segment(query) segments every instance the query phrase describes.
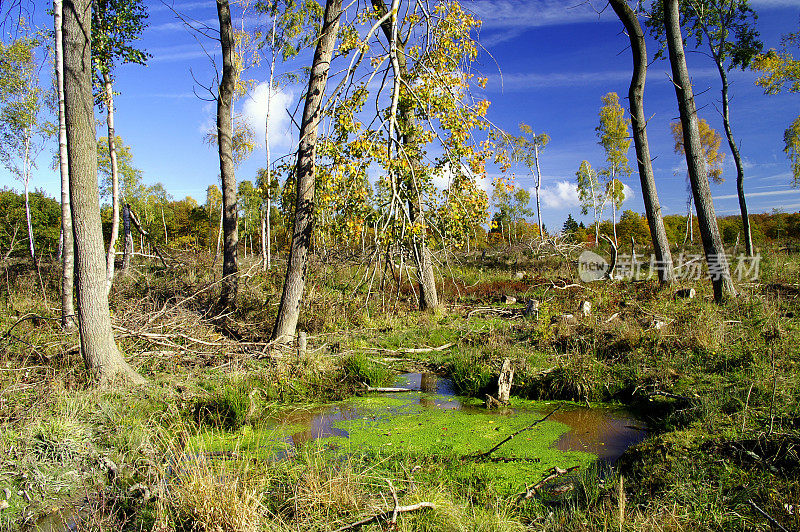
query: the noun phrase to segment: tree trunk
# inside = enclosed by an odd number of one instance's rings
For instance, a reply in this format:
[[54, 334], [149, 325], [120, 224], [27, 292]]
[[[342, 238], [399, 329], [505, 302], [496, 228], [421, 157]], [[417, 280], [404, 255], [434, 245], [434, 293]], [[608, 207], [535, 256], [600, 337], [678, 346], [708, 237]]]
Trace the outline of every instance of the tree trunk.
[[106, 260], [106, 267], [107, 271], [106, 282], [106, 292], [109, 293], [112, 286], [115, 270], [116, 246], [119, 230], [119, 217], [120, 213], [119, 192], [119, 183], [117, 157], [115, 143], [113, 89], [110, 77], [107, 73], [103, 73], [103, 83], [105, 95], [108, 147], [111, 170], [112, 186], [112, 218], [111, 233]]
[[[424, 230], [421, 238], [412, 235], [412, 246], [417, 265], [420, 296], [419, 302], [421, 310], [433, 309], [439, 306], [438, 294], [436, 289], [433, 265], [425, 240]], [[381, 28], [390, 46], [396, 54], [397, 64], [399, 72], [395, 72], [396, 78], [401, 78], [408, 80], [408, 70], [405, 46], [397, 34], [396, 25], [391, 17], [381, 24]], [[415, 129], [416, 119], [410, 106], [403, 106], [399, 111], [401, 120], [409, 124], [407, 128], [409, 132], [402, 139], [403, 146], [414, 145], [415, 141]], [[409, 194], [408, 202], [411, 224], [415, 223], [417, 216], [421, 215], [419, 208], [418, 188], [416, 183], [409, 183], [407, 187]], [[371, 0], [374, 9], [381, 15], [386, 14], [388, 10], [383, 0]], [[419, 175], [418, 171], [412, 171], [411, 175]], [[416, 163], [412, 158], [412, 166]], [[399, 79], [394, 82], [399, 85]]]
[[270, 67], [267, 108], [265, 120], [265, 142], [267, 182], [267, 188], [266, 211], [262, 224], [262, 267], [265, 271], [271, 269], [271, 229], [270, 225], [271, 197], [272, 190], [271, 185], [272, 181], [271, 174], [271, 155], [269, 137], [269, 122], [271, 111], [271, 103], [274, 80], [274, 75], [276, 58], [275, 49], [275, 39], [277, 18], [273, 17], [272, 28], [270, 39], [271, 58]]
[[25, 208], [26, 216], [26, 223], [29, 240], [29, 252], [35, 268], [37, 263], [35, 252], [34, 237], [33, 233], [29, 199], [29, 183], [30, 177], [27, 165], [27, 152], [26, 154], [26, 162], [23, 163], [24, 167], [23, 181], [24, 187]]
[[674, 85], [680, 113], [689, 175], [708, 267], [714, 289], [715, 301], [719, 303], [737, 293], [730, 275], [730, 270], [718, 228], [700, 140], [698, 121], [691, 82], [686, 65], [684, 49], [680, 26], [678, 0], [664, 0], [664, 21]]
[[71, 208], [76, 254], [79, 327], [82, 355], [88, 371], [95, 378], [104, 384], [117, 375], [137, 383], [145, 381], [125, 361], [115, 343], [112, 330], [105, 284], [106, 275], [97, 181], [97, 160], [92, 88], [91, 37], [90, 0], [63, 0], [63, 32], [65, 120], [67, 134]]
[[54, 0], [53, 4], [54, 12], [55, 44], [55, 67], [57, 90], [59, 130], [59, 165], [61, 181], [61, 221], [62, 243], [61, 298], [62, 311], [61, 318], [61, 327], [66, 330], [74, 329], [76, 325], [74, 303], [74, 243], [69, 196], [69, 177], [67, 147], [67, 136], [64, 112], [64, 73], [62, 31], [62, 25], [63, 13], [62, 0]]
[[[617, 246], [618, 244], [616, 228], [616, 198], [612, 197], [612, 228], [614, 241], [614, 245]], [[612, 180], [612, 187], [616, 188], [615, 187], [614, 178]]]
[[163, 205], [161, 205], [160, 208], [162, 220], [162, 226], [163, 224], [165, 243], [164, 241], [165, 246], [168, 246], [168, 236], [167, 227], [164, 214]]
[[300, 312], [301, 298], [304, 290], [309, 251], [313, 233], [315, 174], [315, 152], [318, 126], [321, 116], [321, 107], [335, 45], [342, 8], [342, 0], [327, 0], [321, 34], [315, 49], [305, 100], [302, 120], [299, 135], [299, 141], [296, 168], [296, 194], [295, 215], [290, 252], [283, 291], [272, 339], [284, 342], [290, 341], [295, 335]]
[[267, 201], [266, 224], [266, 266], [267, 270], [271, 270], [271, 258], [272, 260], [271, 251], [271, 221], [270, 217], [271, 211], [271, 198], [268, 198]]
[[734, 139], [730, 122], [729, 101], [729, 82], [724, 67], [719, 59], [715, 57], [717, 65], [722, 81], [722, 111], [724, 128], [727, 140], [732, 153], [737, 171], [737, 192], [742, 220], [742, 224], [746, 250], [747, 257], [753, 257], [753, 248], [750, 224], [749, 219], [744, 190], [744, 167], [741, 155]]
[[629, 99], [632, 127], [645, 211], [650, 230], [657, 267], [658, 280], [664, 285], [672, 284], [675, 279], [673, 262], [663, 221], [662, 212], [656, 188], [646, 129], [646, 120], [643, 103], [643, 99], [648, 59], [644, 34], [635, 12], [631, 9], [625, 0], [610, 0], [610, 4], [624, 25], [630, 40], [633, 58], [633, 73], [629, 90]]
[[266, 224], [265, 209], [263, 206], [260, 210], [260, 228], [261, 244], [261, 248], [262, 270], [265, 271], [267, 270], [267, 260], [266, 237]]
[[127, 271], [130, 266], [131, 256], [133, 252], [133, 240], [131, 231], [131, 227], [130, 204], [125, 203], [122, 210], [123, 220], [124, 244], [122, 271]]
[[533, 135], [534, 141], [534, 158], [537, 177], [535, 192], [536, 197], [537, 219], [540, 239], [544, 239], [542, 219], [541, 216], [540, 199], [541, 177], [541, 173], [539, 164], [538, 147], [535, 134]]
[[221, 246], [223, 230], [223, 213], [224, 209], [221, 203], [220, 208], [220, 216], [218, 222], [217, 230], [216, 235], [216, 244], [214, 257], [213, 262], [215, 264], [219, 256]]
[[235, 305], [238, 287], [238, 258], [238, 219], [237, 196], [232, 147], [232, 98], [237, 74], [234, 59], [235, 43], [228, 0], [216, 0], [220, 29], [220, 38], [222, 51], [223, 69], [217, 100], [217, 113], [218, 145], [222, 186], [223, 208], [223, 232], [224, 236], [223, 257], [223, 277], [221, 288], [220, 304], [224, 307]]

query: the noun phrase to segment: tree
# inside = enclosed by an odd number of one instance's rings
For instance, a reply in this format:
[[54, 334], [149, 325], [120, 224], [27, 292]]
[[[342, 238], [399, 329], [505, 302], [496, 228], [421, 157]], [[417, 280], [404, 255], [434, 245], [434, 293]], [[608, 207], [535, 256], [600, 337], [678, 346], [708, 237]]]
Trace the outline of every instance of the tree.
[[591, 210], [593, 214], [595, 229], [595, 245], [599, 243], [599, 226], [607, 195], [601, 188], [597, 172], [593, 169], [588, 161], [583, 160], [576, 174], [578, 195], [581, 206], [581, 213], [585, 215]]
[[562, 233], [565, 235], [571, 235], [575, 233], [579, 229], [579, 225], [575, 220], [570, 213], [564, 223], [562, 227]]
[[228, 0], [216, 0], [219, 24], [223, 64], [223, 70], [217, 96], [217, 134], [223, 202], [223, 232], [224, 236], [223, 257], [223, 278], [221, 286], [220, 304], [224, 307], [235, 305], [238, 288], [238, 214], [232, 140], [233, 133], [232, 116], [232, 101], [238, 74], [234, 60], [235, 43]]
[[503, 223], [508, 229], [507, 238], [510, 246], [516, 238], [518, 226], [523, 217], [532, 215], [533, 211], [528, 207], [530, 200], [530, 193], [525, 189], [514, 184], [513, 180], [501, 179], [496, 179], [494, 183], [494, 189], [492, 198], [494, 204], [497, 209], [497, 213], [494, 218], [503, 233]]
[[285, 342], [295, 336], [308, 263], [308, 255], [313, 233], [315, 177], [315, 152], [318, 128], [321, 117], [323, 94], [326, 88], [331, 61], [338, 33], [339, 23], [342, 12], [342, 0], [327, 0], [322, 24], [313, 56], [300, 129], [296, 164], [295, 168], [296, 196], [293, 233], [285, 281], [272, 339]]
[[30, 192], [27, 205], [30, 207], [26, 213], [26, 200], [24, 194], [17, 194], [13, 190], [5, 188], [0, 190], [0, 260], [10, 257], [17, 247], [18, 240], [23, 240], [27, 221], [27, 212], [30, 212], [31, 226], [38, 255], [55, 254], [59, 246], [60, 230], [59, 226], [60, 208], [57, 202], [44, 194], [40, 189]]
[[[718, 184], [724, 181], [722, 174], [722, 165], [725, 155], [719, 151], [721, 144], [721, 136], [703, 119], [699, 119], [698, 125], [700, 136], [700, 144], [702, 152], [702, 159], [704, 163], [706, 172], [713, 183]], [[681, 122], [672, 122], [670, 126], [674, 142], [674, 152], [685, 155], [684, 140]], [[692, 188], [688, 184], [687, 219], [687, 230], [684, 242], [688, 239], [693, 243], [693, 201]], [[687, 183], [689, 178], [687, 173]]]
[[[410, 2], [400, 10], [400, 1], [371, 0], [371, 8], [360, 17], [363, 33], [356, 26], [346, 29], [342, 49], [354, 52], [350, 65], [333, 94], [335, 102], [330, 147], [331, 174], [337, 179], [346, 172], [344, 181], [353, 183], [364, 197], [368, 197], [362, 184], [364, 169], [374, 164], [382, 169], [375, 196], [377, 217], [373, 222], [381, 227], [375, 238], [409, 254], [416, 268], [416, 292], [420, 309], [435, 309], [439, 304], [433, 266], [432, 249], [446, 241], [437, 231], [447, 225], [437, 222], [444, 196], [436, 186], [433, 178], [462, 173], [471, 179], [484, 172], [487, 142], [473, 143], [473, 130], [486, 127], [485, 114], [489, 101], [476, 99], [469, 92], [473, 77], [470, 68], [478, 52], [473, 36], [480, 23], [456, 2], [436, 1], [424, 18], [413, 6], [423, 5]], [[367, 102], [377, 102], [375, 114], [361, 113]], [[383, 77], [387, 80], [379, 84], [368, 81]], [[439, 157], [429, 157], [430, 152], [439, 152]], [[450, 189], [446, 198], [456, 197]]]
[[36, 159], [43, 149], [48, 133], [48, 125], [40, 116], [42, 103], [44, 96], [39, 84], [39, 68], [36, 57], [40, 42], [33, 37], [24, 36], [15, 40], [9, 45], [0, 42], [0, 160], [13, 176], [23, 184], [30, 256], [34, 263], [37, 263], [29, 202], [29, 185], [33, 170], [36, 166]]
[[268, 169], [262, 168], [257, 171], [256, 186], [256, 190], [262, 202], [260, 210], [260, 214], [262, 261], [262, 267], [265, 271], [271, 269], [272, 256], [271, 251], [272, 233], [271, 215], [272, 205], [272, 201], [277, 195], [279, 191], [279, 185], [277, 177]]
[[[762, 74], [755, 83], [764, 88], [765, 94], [778, 94], [785, 89], [791, 93], [800, 93], [800, 60], [796, 60], [788, 50], [789, 46], [800, 47], [800, 31], [782, 36], [782, 48], [780, 52], [773, 49], [764, 54], [757, 55], [752, 62], [752, 69]], [[800, 117], [799, 115], [785, 131], [784, 136], [785, 145], [784, 151], [789, 159], [792, 173], [792, 187], [800, 187]]]
[[118, 375], [138, 384], [144, 380], [125, 361], [115, 343], [111, 325], [105, 282], [106, 277], [96, 171], [96, 144], [93, 113], [92, 74], [90, 51], [91, 33], [90, 6], [88, 0], [63, 0], [63, 27], [65, 119], [68, 141], [68, 157], [70, 181], [70, 199], [76, 252], [79, 329], [81, 341], [81, 350], [88, 372], [101, 382], [108, 382]]
[[[705, 119], [700, 118], [697, 122], [698, 126], [701, 154], [701, 160], [706, 173], [714, 184], [719, 184], [725, 181], [722, 173], [725, 154], [720, 152], [721, 141], [722, 139], [719, 133], [711, 127]], [[670, 124], [671, 131], [674, 143], [674, 152], [686, 155], [686, 151], [682, 124], [679, 120]]]
[[[107, 275], [106, 290], [110, 291], [113, 281], [114, 275], [120, 208], [115, 139], [113, 72], [117, 61], [144, 65], [148, 57], [147, 53], [131, 46], [130, 42], [138, 40], [145, 27], [144, 21], [148, 16], [140, 0], [92, 0], [92, 59], [95, 69], [95, 86], [98, 93], [97, 102], [106, 108], [107, 141], [110, 160], [110, 170], [112, 186], [112, 225], [106, 260]], [[130, 224], [126, 219], [126, 228]]]
[[800, 186], [800, 114], [784, 132], [784, 140], [785, 144], [784, 151], [787, 155], [790, 161], [790, 165], [793, 177], [792, 186], [796, 188]]
[[550, 141], [550, 137], [545, 133], [536, 134], [530, 126], [524, 123], [520, 123], [519, 128], [522, 134], [518, 136], [506, 135], [502, 136], [503, 144], [507, 147], [510, 152], [510, 157], [512, 161], [521, 162], [526, 166], [535, 177], [535, 189], [537, 224], [541, 239], [544, 235], [541, 217], [540, 194], [542, 179], [539, 161], [539, 150], [543, 150]]
[[685, 55], [679, 17], [678, 0], [664, 0], [664, 20], [667, 44], [675, 89], [681, 120], [688, 171], [697, 212], [708, 267], [714, 289], [715, 299], [719, 304], [729, 297], [734, 297], [737, 293], [730, 275], [730, 270], [717, 223], [708, 178], [707, 164], [702, 147], [695, 102], [689, 74], [686, 66]]
[[633, 60], [633, 72], [628, 95], [636, 156], [645, 210], [654, 252], [658, 265], [657, 270], [659, 279], [662, 284], [671, 284], [674, 280], [674, 271], [669, 243], [663, 221], [661, 208], [656, 188], [646, 129], [646, 118], [643, 101], [648, 59], [644, 35], [636, 13], [630, 8], [625, 0], [610, 0], [610, 4], [624, 25], [630, 41]]
[[252, 242], [252, 232], [254, 228], [252, 221], [257, 216], [256, 213], [262, 211], [261, 206], [261, 199], [256, 188], [254, 187], [252, 182], [248, 180], [244, 180], [238, 183], [238, 195], [240, 206], [240, 219], [243, 223], [242, 232], [243, 236], [245, 259], [247, 255], [247, 243], [248, 235], [250, 238], [251, 252], [254, 252]]
[[256, 3], [256, 10], [271, 16], [271, 28], [261, 45], [269, 50], [270, 55], [269, 62], [268, 93], [267, 110], [265, 120], [265, 134], [266, 168], [260, 169], [257, 179], [257, 188], [264, 201], [261, 214], [262, 267], [265, 271], [271, 269], [271, 224], [270, 216], [272, 200], [275, 199], [273, 182], [277, 184], [277, 180], [273, 175], [270, 144], [270, 124], [272, 97], [277, 88], [277, 80], [275, 67], [277, 57], [280, 55], [284, 61], [296, 55], [300, 49], [311, 45], [310, 37], [314, 32], [304, 31], [312, 22], [319, 6], [314, 1], [314, 6], [307, 0], [303, 0], [298, 9], [292, 9], [292, 4], [283, 5], [281, 0], [265, 0]]
[[[759, 34], [755, 29], [756, 15], [749, 5], [749, 0], [688, 0], [682, 4], [682, 24], [695, 39], [698, 49], [705, 42], [708, 48], [708, 54], [716, 65], [721, 81], [721, 97], [723, 126], [728, 144], [733, 157], [737, 172], [737, 192], [742, 220], [746, 251], [748, 257], [753, 254], [751, 233], [744, 190], [744, 164], [734, 137], [730, 121], [729, 83], [728, 72], [734, 68], [746, 69], [763, 48], [763, 44], [759, 39]], [[663, 31], [660, 22], [663, 18], [658, 11], [660, 3], [656, 2], [652, 30], [659, 36]]]
[[62, 306], [61, 327], [65, 330], [70, 330], [75, 327], [74, 292], [74, 246], [69, 197], [69, 182], [67, 144], [67, 137], [64, 112], [64, 73], [62, 31], [63, 7], [62, 0], [53, 0], [55, 48], [54, 46], [54, 58], [56, 93], [58, 104], [58, 120], [59, 164], [61, 191], [61, 229], [62, 241], [61, 302]]
[[624, 187], [617, 176], [630, 176], [632, 171], [628, 164], [627, 154], [631, 142], [628, 130], [630, 120], [625, 118], [623, 109], [619, 102], [619, 96], [612, 91], [602, 97], [603, 106], [599, 112], [600, 123], [596, 130], [599, 140], [599, 144], [605, 149], [607, 166], [600, 173], [606, 177], [606, 193], [612, 207], [612, 222], [614, 237], [614, 244], [617, 245], [616, 224], [616, 212], [624, 200]]

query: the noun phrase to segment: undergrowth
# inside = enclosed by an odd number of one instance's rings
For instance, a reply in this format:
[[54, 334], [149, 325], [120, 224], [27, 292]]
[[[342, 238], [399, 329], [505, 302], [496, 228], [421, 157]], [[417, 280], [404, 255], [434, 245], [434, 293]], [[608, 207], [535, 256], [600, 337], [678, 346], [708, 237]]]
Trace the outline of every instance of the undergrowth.
[[[757, 507], [789, 529], [800, 529], [800, 370], [799, 260], [782, 252], [765, 254], [760, 282], [740, 285], [741, 296], [720, 306], [712, 302], [709, 282], [685, 283], [697, 290], [697, 298], [685, 299], [653, 282], [576, 283], [571, 265], [519, 249], [513, 253], [473, 254], [452, 265], [439, 285], [447, 306], [438, 313], [418, 313], [411, 288], [388, 285], [365, 301], [364, 270], [357, 264], [315, 264], [310, 271], [300, 326], [310, 337], [306, 353], [266, 347], [280, 296], [281, 275], [244, 264], [236, 311], [227, 314], [217, 307], [219, 273], [208, 257], [184, 257], [169, 269], [142, 264], [115, 281], [111, 302], [118, 343], [128, 360], [149, 382], [142, 388], [95, 388], [83, 370], [77, 334], [60, 331], [58, 320], [58, 265], [42, 263], [44, 294], [37, 275], [24, 263], [6, 264], [0, 306], [0, 451], [3, 457], [0, 480], [7, 506], [0, 514], [0, 530], [23, 529], [58, 511], [78, 513], [86, 530], [331, 530], [393, 508], [393, 491], [403, 505], [427, 500], [437, 507], [399, 515], [397, 530], [767, 530], [770, 526]], [[612, 471], [583, 473], [581, 495], [561, 502], [500, 496], [493, 477], [476, 470], [466, 474], [434, 455], [357, 455], [335, 458], [317, 446], [304, 446], [281, 461], [241, 452], [200, 451], [193, 446], [205, 433], [247, 434], [248, 428], [279, 412], [342, 399], [391, 382], [395, 373], [423, 369], [450, 376], [458, 393], [480, 399], [495, 394], [498, 374], [506, 358], [516, 371], [511, 394], [519, 398], [624, 404], [649, 425], [649, 438], [625, 453]], [[525, 316], [522, 312], [531, 298], [539, 301], [538, 312]], [[516, 297], [517, 305], [501, 304], [503, 295]], [[588, 316], [579, 312], [582, 302], [592, 303]], [[378, 531], [385, 521], [363, 527]]]

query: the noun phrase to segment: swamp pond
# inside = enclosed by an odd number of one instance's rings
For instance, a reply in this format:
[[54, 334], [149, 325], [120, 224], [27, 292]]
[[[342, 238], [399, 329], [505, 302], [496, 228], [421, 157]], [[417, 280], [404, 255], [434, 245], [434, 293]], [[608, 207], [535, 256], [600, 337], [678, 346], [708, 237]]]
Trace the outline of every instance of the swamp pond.
[[[568, 469], [578, 465], [584, 471], [596, 464], [601, 474], [629, 447], [643, 440], [646, 435], [646, 427], [624, 410], [607, 406], [591, 407], [565, 402], [512, 400], [507, 408], [487, 410], [480, 401], [456, 396], [451, 380], [429, 373], [408, 373], [400, 376], [394, 386], [409, 389], [405, 392], [370, 394], [334, 404], [285, 412], [254, 426], [245, 426], [236, 431], [206, 431], [194, 437], [188, 444], [190, 452], [219, 456], [230, 455], [269, 460], [282, 459], [297, 452], [306, 445], [313, 445], [339, 455], [360, 453], [413, 459], [424, 457], [451, 460], [459, 475], [472, 475], [493, 480], [503, 495], [517, 492], [541, 479], [552, 468]], [[490, 455], [481, 459], [472, 458], [491, 449], [506, 438], [550, 414], [547, 420], [517, 434]]]

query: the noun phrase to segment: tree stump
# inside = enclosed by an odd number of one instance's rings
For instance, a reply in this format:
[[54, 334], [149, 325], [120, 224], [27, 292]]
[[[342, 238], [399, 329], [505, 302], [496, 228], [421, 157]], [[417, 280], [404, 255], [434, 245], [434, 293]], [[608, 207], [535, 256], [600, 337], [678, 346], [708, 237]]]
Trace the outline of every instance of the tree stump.
[[506, 358], [503, 363], [498, 381], [498, 400], [504, 404], [508, 403], [514, 374], [510, 359]]

